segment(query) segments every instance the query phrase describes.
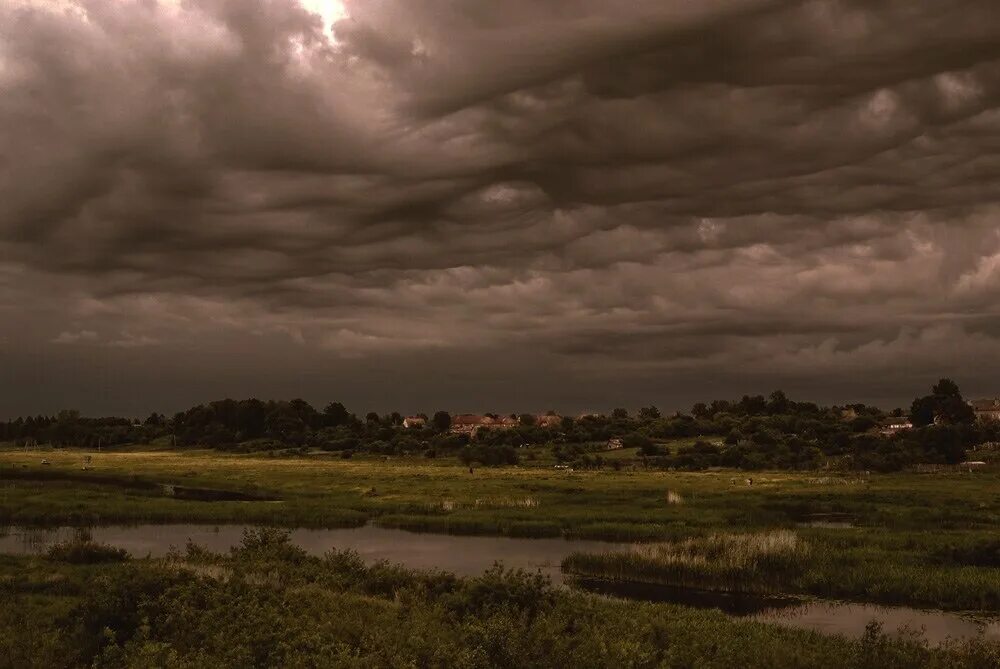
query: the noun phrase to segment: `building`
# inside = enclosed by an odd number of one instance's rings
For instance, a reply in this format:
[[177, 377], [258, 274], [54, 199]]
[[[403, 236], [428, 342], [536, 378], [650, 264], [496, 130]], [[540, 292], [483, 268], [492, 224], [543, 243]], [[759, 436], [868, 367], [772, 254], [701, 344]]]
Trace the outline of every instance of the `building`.
[[1000, 421], [1000, 399], [988, 399], [974, 400], [969, 402], [978, 420], [982, 422]]
[[403, 428], [421, 428], [425, 426], [427, 421], [423, 416], [408, 416], [403, 419]]
[[623, 440], [617, 437], [613, 437], [608, 440], [607, 445], [607, 450], [618, 450], [623, 448]]
[[450, 432], [458, 434], [466, 434], [473, 435], [482, 429], [509, 429], [518, 425], [518, 420], [512, 417], [507, 416], [503, 417], [493, 415], [465, 414], [459, 414], [451, 418]]
[[913, 425], [908, 417], [902, 416], [897, 417], [893, 416], [885, 419], [879, 422], [879, 429], [880, 433], [886, 436], [891, 436], [903, 430], [913, 429]]
[[557, 427], [561, 425], [562, 417], [557, 415], [546, 414], [548, 415], [544, 415], [536, 416], [536, 425], [545, 428]]
[[451, 421], [449, 431], [456, 434], [473, 434], [482, 427], [492, 424], [492, 419], [487, 416], [472, 414], [460, 414], [451, 417]]

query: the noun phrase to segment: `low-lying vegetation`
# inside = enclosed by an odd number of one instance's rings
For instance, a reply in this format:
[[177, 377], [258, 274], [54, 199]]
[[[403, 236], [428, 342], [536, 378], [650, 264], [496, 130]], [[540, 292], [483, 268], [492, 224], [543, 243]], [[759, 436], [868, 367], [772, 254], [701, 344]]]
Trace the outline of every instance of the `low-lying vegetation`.
[[132, 558], [126, 550], [94, 542], [86, 531], [77, 533], [73, 538], [53, 545], [46, 551], [46, 556], [51, 560], [73, 564], [96, 564], [120, 562], [124, 562]]
[[162, 561], [139, 560], [124, 564], [72, 566], [37, 558], [0, 559], [2, 593], [8, 606], [0, 607], [0, 665], [15, 667], [93, 667], [99, 669], [134, 667], [378, 667], [704, 667], [764, 666], [778, 668], [978, 669], [1000, 664], [1000, 644], [980, 639], [932, 647], [914, 638], [890, 638], [873, 625], [861, 639], [851, 640], [789, 629], [678, 606], [614, 600], [556, 589], [540, 576], [496, 568], [479, 577], [463, 579], [447, 574], [414, 572], [383, 563], [366, 566], [355, 553], [334, 551], [321, 558], [304, 555], [281, 532], [252, 532], [228, 554], [214, 554], [193, 546]]
[[[850, 539], [840, 542], [826, 538], [812, 544], [790, 530], [749, 534], [717, 534], [673, 542], [638, 546], [627, 552], [575, 553], [564, 559], [563, 570], [573, 575], [612, 580], [735, 592], [802, 594], [889, 604], [904, 604], [962, 610], [1000, 612], [1000, 569], [990, 566], [970, 566], [964, 563], [968, 554], [964, 549], [944, 548], [928, 555], [910, 554], [890, 544]], [[972, 560], [981, 555], [973, 549]]]
[[808, 569], [811, 553], [809, 545], [793, 532], [779, 531], [750, 534], [716, 534], [677, 542], [640, 545], [629, 551], [596, 555], [576, 553], [567, 558], [563, 565], [564, 570], [574, 574], [597, 575], [617, 580], [645, 581], [678, 586], [735, 591], [776, 592]]

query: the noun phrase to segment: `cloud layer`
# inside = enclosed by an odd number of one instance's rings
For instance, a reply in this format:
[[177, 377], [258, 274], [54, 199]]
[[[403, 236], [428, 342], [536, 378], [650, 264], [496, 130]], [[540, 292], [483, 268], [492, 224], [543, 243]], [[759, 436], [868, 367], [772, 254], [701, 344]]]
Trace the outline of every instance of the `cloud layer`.
[[[140, 411], [156, 401], [183, 404], [213, 393], [340, 395], [383, 409], [388, 401], [595, 406], [656, 400], [666, 404], [788, 385], [818, 399], [903, 399], [936, 375], [955, 375], [974, 391], [990, 392], [1000, 350], [1000, 23], [994, 1], [966, 0], [945, 6], [907, 1], [642, 0], [626, 4], [594, 0], [480, 2], [351, 0], [345, 3], [286, 0], [15, 0], [0, 7], [0, 344], [10, 373], [0, 399], [20, 411], [51, 410], [56, 399], [103, 410]], [[413, 396], [386, 392], [382, 369], [413, 387]], [[133, 385], [152, 373], [165, 383], [138, 400]], [[51, 386], [69, 377], [71, 390], [58, 395]]]

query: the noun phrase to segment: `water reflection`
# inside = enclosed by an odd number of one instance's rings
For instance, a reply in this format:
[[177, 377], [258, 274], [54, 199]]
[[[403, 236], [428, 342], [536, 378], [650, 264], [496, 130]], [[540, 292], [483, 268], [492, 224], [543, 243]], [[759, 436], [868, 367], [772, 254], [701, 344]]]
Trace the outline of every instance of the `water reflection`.
[[791, 627], [809, 629], [824, 633], [858, 637], [864, 634], [866, 625], [873, 620], [882, 624], [885, 632], [899, 634], [909, 630], [920, 632], [930, 643], [940, 643], [950, 638], [955, 639], [978, 637], [1000, 641], [1000, 619], [979, 619], [958, 614], [901, 607], [889, 607], [864, 604], [814, 601], [790, 608], [763, 611], [754, 615], [754, 619]]
[[[291, 540], [312, 555], [321, 555], [332, 549], [352, 549], [369, 563], [385, 560], [417, 569], [440, 569], [464, 576], [479, 575], [499, 560], [508, 568], [542, 572], [558, 585], [564, 581], [560, 566], [563, 559], [575, 551], [593, 551], [626, 550], [627, 545], [599, 541], [466, 536], [414, 533], [401, 530], [367, 526], [359, 528], [331, 529], [290, 529]], [[250, 526], [228, 525], [189, 525], [96, 526], [90, 530], [94, 541], [126, 549], [135, 557], [163, 557], [174, 547], [183, 550], [188, 540], [215, 552], [225, 552], [241, 541], [243, 531]], [[74, 537], [73, 527], [53, 529], [13, 528], [7, 536], [0, 536], [0, 552], [23, 554], [43, 553], [50, 545]]]
[[979, 619], [956, 613], [900, 607], [799, 599], [791, 597], [719, 592], [660, 585], [577, 578], [569, 581], [574, 586], [595, 593], [644, 601], [679, 604], [699, 608], [715, 608], [729, 614], [788, 627], [860, 638], [869, 622], [876, 621], [882, 624], [884, 632], [898, 635], [910, 630], [921, 633], [929, 643], [938, 644], [950, 638], [957, 639], [975, 637], [1000, 640], [1000, 619], [992, 618]]
[[745, 616], [771, 610], [776, 610], [800, 605], [803, 601], [797, 598], [705, 590], [657, 584], [612, 581], [592, 578], [571, 577], [566, 580], [574, 587], [594, 593], [642, 601], [678, 604], [700, 608], [715, 608], [732, 615]]

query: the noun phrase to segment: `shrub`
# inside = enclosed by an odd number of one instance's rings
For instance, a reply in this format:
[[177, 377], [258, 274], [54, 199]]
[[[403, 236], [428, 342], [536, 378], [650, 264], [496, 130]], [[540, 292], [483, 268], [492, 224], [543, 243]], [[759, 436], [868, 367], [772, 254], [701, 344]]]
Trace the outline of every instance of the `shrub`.
[[131, 556], [126, 550], [94, 542], [87, 536], [79, 534], [72, 539], [55, 544], [48, 549], [46, 556], [52, 560], [74, 564], [94, 564], [123, 562], [128, 560]]

